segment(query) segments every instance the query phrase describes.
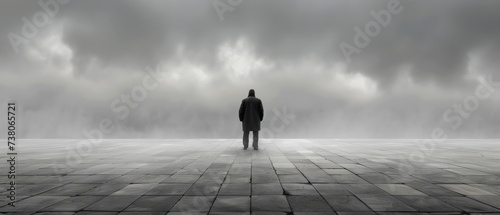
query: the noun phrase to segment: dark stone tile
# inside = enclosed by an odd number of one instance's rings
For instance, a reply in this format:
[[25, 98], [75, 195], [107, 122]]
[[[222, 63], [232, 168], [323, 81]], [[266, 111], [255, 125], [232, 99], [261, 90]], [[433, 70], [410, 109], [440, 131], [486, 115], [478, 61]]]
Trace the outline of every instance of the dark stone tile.
[[481, 195], [483, 196], [469, 196], [469, 198], [472, 198], [476, 200], [491, 206], [496, 207], [494, 208], [500, 209], [500, 196], [487, 196]]
[[250, 174], [228, 174], [225, 180], [224, 181], [225, 184], [242, 183], [250, 183]]
[[285, 195], [298, 195], [302, 196], [307, 195], [319, 195], [319, 194], [313, 186], [309, 184], [282, 184], [283, 190], [284, 188]]
[[297, 175], [287, 174], [285, 175], [278, 175], [278, 177], [281, 183], [309, 183], [309, 182], [304, 176], [300, 175]]
[[323, 169], [327, 174], [334, 175], [351, 175], [354, 174], [346, 169]]
[[76, 215], [116, 215], [119, 213], [117, 212], [104, 212], [88, 211], [79, 211], [81, 212], [77, 212]]
[[485, 184], [492, 185], [500, 185], [500, 176], [496, 175], [478, 175], [472, 176], [463, 176], [468, 179], [469, 182], [466, 183], [469, 183]]
[[287, 196], [287, 199], [292, 209], [292, 211], [297, 212], [324, 212], [329, 211], [327, 212], [333, 211], [332, 209], [327, 203], [321, 196], [317, 195], [318, 196]]
[[213, 183], [222, 184], [226, 176], [226, 173], [204, 173], [197, 181], [197, 183]]
[[275, 183], [279, 183], [279, 180], [276, 174], [272, 173], [267, 173], [253, 174], [252, 172], [252, 183], [255, 184], [264, 184]]
[[352, 193], [356, 195], [389, 195], [389, 193], [372, 184], [349, 184], [349, 185], [345, 187]]
[[471, 186], [466, 184], [439, 184], [439, 186], [443, 187], [450, 190], [461, 194], [464, 195], [470, 196], [471, 195], [496, 195], [492, 193], [481, 189], [476, 187]]
[[50, 206], [43, 209], [43, 211], [79, 211], [88, 206], [98, 201], [103, 198], [105, 197], [103, 196], [73, 196], [75, 197], [70, 197]]
[[482, 184], [470, 184], [470, 185], [487, 191], [493, 193], [497, 195], [500, 195], [500, 185], [496, 185]]
[[209, 211], [215, 199], [215, 196], [184, 196], [173, 206], [174, 207], [170, 210], [174, 212], [184, 213], [205, 212], [205, 215]]
[[0, 212], [15, 212], [30, 211], [34, 212], [39, 210], [48, 206], [64, 200], [68, 198], [69, 197], [57, 196], [47, 196], [37, 195], [39, 196], [35, 196], [27, 198], [26, 198], [17, 202], [15, 207], [8, 206], [8, 205], [0, 208]]
[[299, 169], [307, 179], [309, 181], [312, 183], [334, 183], [336, 182], [334, 178], [333, 178], [321, 169]]
[[407, 185], [411, 187], [428, 195], [433, 196], [459, 196], [460, 194], [440, 186], [434, 184], [417, 182], [415, 183], [408, 183]]
[[250, 215], [250, 212], [233, 212], [235, 211], [231, 212], [218, 212], [214, 211], [216, 212], [211, 212], [207, 215]]
[[253, 212], [258, 211], [274, 211], [291, 212], [291, 211], [290, 207], [286, 198], [286, 196], [282, 195], [259, 195], [255, 196], [251, 196], [251, 207]]
[[466, 212], [500, 212], [500, 210], [487, 205], [483, 203], [477, 201], [470, 198], [465, 197], [449, 196], [437, 196], [438, 199], [447, 203]]
[[86, 183], [91, 184], [100, 184], [108, 182], [121, 176], [122, 175], [118, 175], [112, 174], [113, 175], [103, 174], [99, 174], [97, 175], [89, 175], [74, 181], [73, 183], [86, 184]]
[[194, 196], [198, 196], [207, 195], [205, 196], [217, 195], [221, 185], [212, 183], [195, 183], [194, 185], [189, 188], [189, 189], [185, 194], [185, 195]]
[[258, 211], [254, 211], [250, 214], [253, 215], [287, 215], [287, 213], [285, 212], [268, 212]]
[[147, 212], [161, 211], [165, 211], [165, 212], [171, 209], [177, 202], [181, 197], [182, 196], [142, 196], [126, 208], [125, 211]]
[[295, 215], [335, 215], [338, 213], [331, 211], [333, 212], [297, 212], [293, 214]]
[[244, 184], [223, 184], [220, 189], [218, 195], [221, 196], [221, 195], [224, 196], [230, 195], [228, 196], [234, 195], [232, 196], [241, 195], [247, 196], [250, 195], [250, 191], [251, 185], [250, 183], [246, 183]]
[[348, 175], [349, 174], [342, 174], [340, 175], [331, 175], [331, 176], [336, 182], [344, 184], [365, 184], [370, 183], [365, 180], [361, 178], [356, 175], [352, 174]]
[[377, 215], [377, 213], [375, 212], [337, 212], [338, 215]]
[[[32, 213], [30, 214], [39, 215], [73, 215], [77, 213], [75, 212], [35, 212], [37, 213]], [[31, 213], [27, 213], [25, 214], [29, 214]]]
[[103, 184], [99, 185], [96, 187], [85, 192], [80, 194], [81, 195], [109, 195], [123, 188], [129, 184], [121, 183], [105, 183], [107, 184]]
[[383, 174], [379, 172], [368, 172], [370, 173], [359, 174], [358, 176], [371, 183], [376, 184], [387, 184], [398, 183], [400, 182], [396, 180], [387, 175]]
[[165, 215], [165, 212], [129, 212], [126, 211], [118, 213], [118, 215]]
[[372, 211], [369, 207], [359, 200], [356, 196], [348, 195], [336, 195], [334, 196], [323, 196], [331, 207], [336, 211], [339, 212], [357, 212]]
[[39, 194], [55, 188], [57, 187], [64, 186], [60, 184], [34, 184], [32, 185], [26, 185], [18, 186], [16, 189], [17, 194], [20, 194], [26, 196], [30, 196], [37, 195]]
[[425, 196], [427, 195], [406, 185], [400, 184], [377, 184], [375, 185], [385, 191], [391, 195], [414, 195]]
[[161, 196], [168, 195], [182, 195], [187, 192], [187, 190], [193, 185], [189, 184], [158, 184], [147, 192], [145, 195], [157, 195]]
[[196, 174], [175, 174], [167, 178], [161, 182], [159, 183], [183, 183], [192, 184], [196, 182], [200, 177], [200, 175]]
[[127, 184], [132, 183], [136, 180], [144, 176], [142, 175], [124, 175], [107, 182], [108, 183], [118, 183], [123, 184], [123, 183]]
[[362, 196], [357, 196], [360, 200], [370, 207], [372, 210], [377, 211], [402, 211], [406, 212], [417, 211], [399, 200], [392, 196], [386, 195], [360, 195]]
[[275, 183], [271, 184], [252, 184], [252, 195], [280, 195], [284, 194], [284, 192], [282, 186], [278, 183]]
[[143, 195], [157, 185], [155, 184], [129, 184], [123, 188], [111, 194], [112, 195]]
[[208, 212], [168, 212], [167, 215], [207, 215]]
[[250, 197], [248, 196], [217, 196], [214, 203], [212, 209], [211, 207], [211, 212], [245, 212], [250, 211]]
[[66, 184], [50, 190], [41, 194], [41, 195], [48, 196], [74, 196], [89, 190], [97, 186], [98, 185], [92, 184]]
[[301, 174], [299, 170], [295, 168], [276, 168], [276, 172], [278, 175], [291, 174]]
[[84, 210], [89, 211], [116, 211], [118, 212], [123, 210], [124, 209], [133, 202], [141, 196], [133, 195], [115, 195], [113, 196], [107, 196], [93, 204], [85, 208], [84, 209]]
[[398, 199], [415, 209], [422, 212], [460, 212], [460, 210], [438, 199], [428, 196], [397, 196]]
[[134, 181], [133, 183], [143, 184], [152, 183], [159, 183], [167, 179], [170, 175], [146, 175]]
[[[377, 212], [378, 215], [430, 215], [429, 213], [419, 212]], [[443, 212], [447, 215], [451, 215], [455, 213], [452, 212]], [[457, 215], [459, 215], [458, 213]]]
[[331, 195], [352, 195], [348, 190], [346, 187], [349, 185], [341, 184], [313, 184], [313, 185], [320, 194], [324, 196]]

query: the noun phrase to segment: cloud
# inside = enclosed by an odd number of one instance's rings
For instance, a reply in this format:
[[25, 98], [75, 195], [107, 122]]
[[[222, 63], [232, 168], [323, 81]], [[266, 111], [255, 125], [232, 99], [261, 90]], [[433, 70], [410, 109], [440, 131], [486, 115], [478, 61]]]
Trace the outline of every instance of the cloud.
[[[298, 117], [276, 136], [295, 136], [361, 138], [380, 137], [410, 138], [425, 137], [437, 126], [449, 127], [449, 123], [442, 123], [442, 115], [449, 107], [474, 93], [479, 77], [491, 74], [498, 76], [500, 49], [499, 2], [495, 0], [474, 1], [456, 0], [430, 1], [400, 0], [401, 13], [393, 14], [389, 23], [358, 53], [352, 55], [352, 61], [348, 64], [339, 46], [342, 42], [354, 45], [356, 26], [363, 30], [368, 22], [376, 20], [370, 13], [387, 9], [389, 1], [382, 0], [365, 2], [316, 0], [312, 1], [284, 1], [246, 0], [223, 14], [224, 20], [220, 19], [211, 1], [197, 0], [173, 1], [91, 0], [87, 1], [72, 1], [62, 6], [49, 25], [42, 27], [37, 35], [15, 53], [7, 36], [11, 32], [22, 35], [23, 17], [30, 19], [42, 9], [36, 1], [3, 1], [0, 8], [0, 45], [0, 101], [16, 99], [22, 108], [23, 137], [58, 137], [81, 138], [83, 129], [94, 129], [104, 117], [112, 119], [117, 129], [106, 137], [239, 137], [240, 126], [235, 113], [250, 87], [256, 89], [257, 96], [263, 99], [267, 114], [263, 125], [269, 127], [275, 111], [286, 107]], [[500, 120], [494, 113], [499, 101], [498, 92], [481, 104], [458, 130], [448, 129], [451, 137], [498, 138], [495, 126]], [[147, 96], [123, 121], [111, 108], [112, 102], [132, 92], [148, 74], [146, 66], [157, 68], [162, 77], [158, 87], [147, 92]]]

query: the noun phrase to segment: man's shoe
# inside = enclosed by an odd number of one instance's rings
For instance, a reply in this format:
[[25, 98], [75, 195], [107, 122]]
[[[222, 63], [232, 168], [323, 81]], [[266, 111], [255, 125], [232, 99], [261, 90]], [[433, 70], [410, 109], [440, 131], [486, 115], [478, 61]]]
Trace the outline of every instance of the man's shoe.
[[258, 150], [258, 147], [254, 147], [254, 150]]
[[247, 150], [248, 147], [245, 147], [242, 149]]

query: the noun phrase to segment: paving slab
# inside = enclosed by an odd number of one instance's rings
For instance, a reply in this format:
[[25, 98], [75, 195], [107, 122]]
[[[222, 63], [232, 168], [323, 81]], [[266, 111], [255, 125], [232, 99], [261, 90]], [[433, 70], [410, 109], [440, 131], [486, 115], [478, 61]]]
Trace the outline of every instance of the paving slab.
[[[345, 140], [323, 139], [263, 139], [258, 151], [243, 150], [239, 139], [169, 139], [159, 140], [137, 139], [115, 139], [105, 140], [82, 158], [82, 162], [64, 168], [54, 169], [66, 165], [67, 149], [77, 146], [78, 140], [38, 140], [20, 140], [20, 149], [24, 157], [19, 163], [16, 181], [17, 206], [13, 208], [7, 205], [7, 199], [0, 200], [0, 211], [9, 214], [153, 214], [243, 214], [262, 215], [305, 214], [312, 215], [335, 214], [382, 214], [386, 215], [407, 214], [500, 214], [500, 161], [499, 140], [449, 140], [436, 146], [433, 151], [426, 151], [418, 162], [411, 158], [412, 153], [426, 150], [418, 146], [419, 140]], [[0, 194], [5, 197], [7, 179], [0, 176]], [[0, 168], [7, 169], [7, 165], [0, 162]]]
[[298, 195], [302, 196], [307, 195], [319, 195], [318, 191], [311, 185], [309, 184], [282, 184], [282, 186], [284, 190], [285, 195]]
[[411, 205], [411, 207], [421, 212], [443, 212], [459, 213], [461, 210], [446, 203], [445, 202], [430, 196], [418, 196], [413, 195], [409, 196], [397, 196], [395, 197], [408, 205]]
[[169, 211], [178, 201], [181, 197], [182, 196], [142, 196], [131, 204], [126, 208], [125, 207], [125, 211], [146, 212], [158, 212]]
[[448, 189], [461, 194], [464, 195], [470, 196], [475, 195], [473, 196], [480, 195], [496, 195], [492, 193], [482, 189], [465, 184], [438, 184], [441, 186]]
[[323, 196], [331, 207], [337, 212], [362, 212], [373, 211], [366, 204], [359, 200], [356, 196], [350, 195], [335, 195], [333, 196], [325, 195]]
[[281, 185], [282, 184], [277, 183], [274, 183], [270, 184], [252, 184], [252, 191], [251, 189], [252, 195], [281, 195], [285, 192], [284, 191]]
[[156, 195], [160, 196], [171, 195], [184, 195], [187, 191], [192, 185], [193, 184], [158, 184], [147, 192], [146, 191], [145, 195]]
[[211, 209], [211, 211], [216, 212], [249, 212], [250, 210], [250, 197], [248, 196], [217, 196], [213, 205]]
[[400, 184], [376, 184], [376, 186], [382, 189], [391, 195], [420, 195], [425, 196], [427, 195], [406, 185]]
[[111, 196], [107, 196], [93, 204], [83, 209], [89, 211], [114, 211], [118, 212], [123, 210], [133, 202], [139, 198], [140, 198], [140, 196], [134, 195], [109, 195]]
[[12, 206], [7, 205], [1, 208], [0, 207], [0, 212], [32, 212], [39, 211], [44, 208], [51, 205], [64, 200], [68, 198], [69, 197], [63, 196], [47, 196], [37, 195], [39, 196], [35, 196], [23, 199], [18, 202], [16, 202], [15, 207], [10, 207]]
[[42, 211], [79, 211], [88, 206], [104, 198], [104, 196], [73, 196], [75, 197], [70, 197], [63, 200], [55, 204], [54, 204], [42, 209]]
[[333, 210], [323, 198], [323, 197], [317, 195], [315, 196], [287, 196], [287, 199], [289, 203], [292, 210], [292, 211], [297, 212], [319, 212], [332, 211], [333, 213]]
[[471, 198], [458, 196], [438, 196], [440, 197], [435, 197], [445, 202], [448, 204], [460, 209], [461, 210], [469, 213], [474, 212], [494, 212], [499, 213], [500, 209], [498, 209]]
[[418, 211], [394, 197], [389, 195], [360, 195], [362, 196], [357, 196], [360, 200], [370, 207], [372, 210], [377, 211], [388, 211], [407, 212]]
[[285, 195], [255, 195], [251, 197], [251, 206], [252, 212], [261, 211], [276, 211], [287, 212], [291, 212], [291, 210], [288, 202]]
[[155, 184], [129, 184], [123, 188], [111, 194], [112, 195], [139, 195], [139, 196], [143, 195], [157, 185]]
[[190, 214], [188, 213], [193, 213], [197, 212], [207, 214], [211, 207], [215, 199], [215, 196], [183, 196], [173, 207], [170, 211], [176, 212]]
[[221, 196], [233, 196], [238, 195], [249, 196], [251, 192], [251, 184], [249, 183], [243, 183], [241, 184], [223, 184], [220, 189], [218, 195]]
[[314, 188], [322, 195], [325, 196], [344, 195], [352, 195], [347, 188], [348, 185], [340, 184], [313, 184]]

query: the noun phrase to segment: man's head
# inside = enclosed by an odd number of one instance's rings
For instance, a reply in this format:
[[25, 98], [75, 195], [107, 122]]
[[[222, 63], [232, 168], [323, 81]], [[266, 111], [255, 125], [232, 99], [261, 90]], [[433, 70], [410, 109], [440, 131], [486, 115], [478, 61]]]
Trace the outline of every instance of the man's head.
[[249, 98], [250, 96], [255, 97], [255, 93], [254, 89], [250, 89], [248, 94]]

